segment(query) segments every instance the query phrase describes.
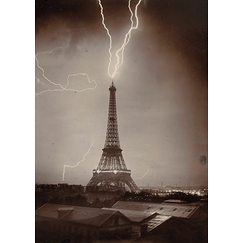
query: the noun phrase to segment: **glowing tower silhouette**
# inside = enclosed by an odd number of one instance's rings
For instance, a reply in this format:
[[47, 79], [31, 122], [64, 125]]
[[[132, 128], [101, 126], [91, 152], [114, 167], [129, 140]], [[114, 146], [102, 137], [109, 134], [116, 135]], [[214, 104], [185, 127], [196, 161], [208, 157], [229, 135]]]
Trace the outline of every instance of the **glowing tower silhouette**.
[[139, 190], [137, 186], [133, 180], [131, 176], [131, 170], [128, 170], [125, 163], [120, 145], [118, 133], [117, 113], [116, 108], [116, 88], [113, 81], [109, 89], [110, 93], [109, 104], [108, 119], [106, 137], [102, 155], [97, 168], [93, 170], [93, 175], [90, 181], [88, 182], [87, 187], [92, 187], [99, 186], [108, 190], [119, 189], [125, 190], [125, 187], [128, 186], [132, 192]]

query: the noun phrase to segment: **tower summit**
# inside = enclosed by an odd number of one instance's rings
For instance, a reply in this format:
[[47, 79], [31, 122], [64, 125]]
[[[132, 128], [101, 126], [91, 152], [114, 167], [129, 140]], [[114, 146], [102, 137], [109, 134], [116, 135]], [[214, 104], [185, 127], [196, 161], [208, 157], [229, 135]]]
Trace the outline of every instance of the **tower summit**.
[[109, 104], [108, 116], [107, 129], [104, 148], [103, 149], [102, 155], [97, 168], [93, 170], [93, 175], [90, 181], [88, 182], [87, 187], [100, 186], [108, 190], [119, 189], [125, 190], [126, 184], [132, 192], [139, 190], [137, 186], [131, 177], [131, 170], [128, 170], [125, 163], [120, 145], [118, 131], [118, 127], [116, 105], [116, 88], [114, 85], [113, 80], [109, 89], [110, 93]]

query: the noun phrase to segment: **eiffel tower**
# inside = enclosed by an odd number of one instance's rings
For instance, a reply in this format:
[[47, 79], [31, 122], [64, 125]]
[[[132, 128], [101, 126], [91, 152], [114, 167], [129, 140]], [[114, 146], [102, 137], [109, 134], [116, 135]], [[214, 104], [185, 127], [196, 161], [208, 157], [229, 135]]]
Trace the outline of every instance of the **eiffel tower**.
[[114, 85], [113, 80], [109, 89], [110, 93], [109, 104], [108, 119], [106, 136], [105, 143], [103, 150], [102, 155], [97, 168], [93, 170], [93, 175], [90, 181], [88, 182], [87, 187], [94, 187], [99, 186], [108, 190], [118, 189], [125, 190], [126, 186], [128, 186], [132, 192], [139, 191], [138, 187], [133, 180], [131, 176], [131, 170], [128, 170], [125, 163], [120, 145], [118, 131], [117, 115], [116, 106], [116, 88]]

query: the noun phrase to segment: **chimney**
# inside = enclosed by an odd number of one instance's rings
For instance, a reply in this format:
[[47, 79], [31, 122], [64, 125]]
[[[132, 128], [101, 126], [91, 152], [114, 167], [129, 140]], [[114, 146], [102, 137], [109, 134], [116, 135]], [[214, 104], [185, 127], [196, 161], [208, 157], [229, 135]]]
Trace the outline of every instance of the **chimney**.
[[146, 224], [142, 224], [140, 227], [140, 233], [141, 237], [144, 237], [148, 231], [148, 225]]

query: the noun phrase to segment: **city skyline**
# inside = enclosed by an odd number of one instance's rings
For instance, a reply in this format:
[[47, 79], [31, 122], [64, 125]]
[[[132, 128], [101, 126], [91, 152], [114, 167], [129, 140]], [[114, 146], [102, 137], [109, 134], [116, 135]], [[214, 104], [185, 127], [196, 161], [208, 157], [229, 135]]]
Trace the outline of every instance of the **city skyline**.
[[[149, 185], [153, 186], [160, 185], [162, 181], [164, 185], [207, 185], [208, 178], [207, 165], [200, 162], [200, 157], [205, 156], [208, 161], [207, 111], [207, 2], [181, 1], [142, 1], [138, 8], [139, 26], [132, 33], [130, 41], [124, 49], [124, 60], [113, 79], [109, 76], [107, 70], [109, 58], [109, 38], [102, 24], [99, 3], [95, 1], [73, 1], [67, 3], [60, 1], [53, 3], [36, 0], [36, 7], [36, 183], [65, 183], [86, 185], [92, 175], [92, 170], [96, 169], [104, 146], [107, 121], [110, 84], [113, 80], [117, 88], [117, 111], [119, 136], [126, 165], [132, 172], [132, 177], [138, 186]], [[113, 53], [117, 50], [130, 26], [130, 14], [127, 7], [128, 1], [120, 1], [113, 5], [110, 1], [102, 1], [104, 9], [105, 21], [113, 39]], [[54, 91], [59, 87], [45, 80], [41, 66], [47, 79], [63, 86], [70, 82], [68, 87], [83, 92], [71, 91]], [[76, 168], [66, 168], [64, 182], [62, 178], [64, 165], [75, 165], [80, 162]], [[69, 76], [69, 74], [87, 73], [90, 81], [82, 74]], [[139, 1], [131, 1], [133, 9]], [[42, 92], [49, 89], [53, 91]]]

